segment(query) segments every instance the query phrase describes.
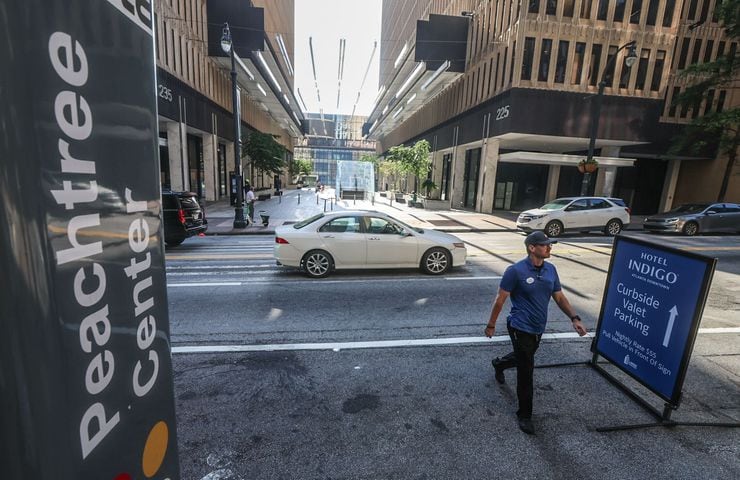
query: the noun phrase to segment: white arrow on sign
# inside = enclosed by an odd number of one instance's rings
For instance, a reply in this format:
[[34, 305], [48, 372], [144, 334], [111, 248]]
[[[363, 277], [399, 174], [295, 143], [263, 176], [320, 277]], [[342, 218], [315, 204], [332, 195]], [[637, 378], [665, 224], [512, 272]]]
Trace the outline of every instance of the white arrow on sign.
[[670, 311], [670, 317], [667, 326], [662, 345], [665, 347], [668, 347], [669, 342], [675, 319], [677, 317], [678, 313], [676, 305], [674, 305]]

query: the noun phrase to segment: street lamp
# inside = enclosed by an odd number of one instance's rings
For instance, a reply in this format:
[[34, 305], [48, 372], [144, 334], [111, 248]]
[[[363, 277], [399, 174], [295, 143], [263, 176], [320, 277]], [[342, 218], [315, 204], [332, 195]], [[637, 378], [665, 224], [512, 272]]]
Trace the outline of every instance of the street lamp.
[[[609, 70], [615, 63], [619, 52], [626, 48], [630, 48], [625, 59], [625, 64], [627, 68], [631, 68], [637, 59], [636, 48], [636, 41], [631, 41], [620, 47], [611, 58], [602, 71], [602, 77], [598, 87], [598, 93], [592, 104], [591, 115], [590, 135], [587, 159], [587, 163], [592, 162], [599, 122], [602, 98], [606, 85], [606, 81], [603, 77], [605, 72]], [[590, 172], [584, 172], [580, 193], [581, 197], [587, 195], [590, 176]]]
[[231, 35], [228, 23], [224, 23], [221, 41], [221, 47], [224, 52], [230, 55], [231, 63], [232, 105], [234, 124], [234, 152], [236, 191], [236, 196], [235, 215], [233, 224], [233, 228], [237, 229], [242, 229], [247, 227], [247, 223], [244, 215], [243, 204], [243, 186], [240, 157], [241, 149], [241, 128], [239, 114], [239, 96], [237, 86], [237, 77], [235, 57]]

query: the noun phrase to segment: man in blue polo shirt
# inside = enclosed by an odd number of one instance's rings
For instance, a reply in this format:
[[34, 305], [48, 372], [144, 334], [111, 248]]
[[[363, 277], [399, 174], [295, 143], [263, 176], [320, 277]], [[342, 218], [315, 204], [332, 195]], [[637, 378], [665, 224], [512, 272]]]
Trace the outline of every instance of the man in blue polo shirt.
[[526, 433], [534, 435], [534, 427], [531, 419], [532, 413], [533, 391], [534, 356], [546, 326], [549, 300], [553, 299], [561, 310], [571, 319], [574, 328], [581, 337], [588, 332], [562, 291], [556, 267], [544, 260], [550, 257], [551, 245], [557, 242], [548, 238], [542, 231], [536, 231], [526, 237], [525, 244], [528, 256], [507, 268], [502, 278], [496, 299], [484, 334], [490, 338], [494, 334], [496, 321], [507, 298], [511, 298], [512, 307], [507, 319], [507, 327], [514, 351], [501, 358], [497, 358], [492, 361], [498, 383], [505, 383], [504, 370], [517, 367], [517, 394], [519, 406], [517, 413], [519, 428]]

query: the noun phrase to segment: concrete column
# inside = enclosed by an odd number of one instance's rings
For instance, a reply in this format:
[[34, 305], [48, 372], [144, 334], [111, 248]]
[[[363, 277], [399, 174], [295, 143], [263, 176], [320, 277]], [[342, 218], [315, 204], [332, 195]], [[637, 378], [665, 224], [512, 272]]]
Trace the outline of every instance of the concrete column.
[[185, 124], [174, 122], [167, 122], [167, 134], [169, 158], [168, 159], [170, 171], [170, 182], [172, 191], [184, 191], [189, 190], [189, 177], [187, 174], [187, 157], [186, 128]]
[[[616, 178], [616, 171], [617, 167], [611, 166], [599, 166], [597, 173], [596, 183], [594, 191], [595, 195], [608, 197], [613, 196], [613, 191]], [[609, 146], [601, 148], [601, 156], [608, 157], [619, 157], [621, 147]]]
[[213, 201], [217, 200], [217, 138], [215, 134], [205, 134], [203, 137], [203, 149], [204, 169], [206, 196], [206, 201]]
[[499, 155], [499, 147], [500, 141], [497, 139], [487, 139], [484, 144], [482, 153], [483, 159], [483, 164], [481, 174], [481, 182], [479, 190], [482, 192], [479, 198], [477, 211], [485, 213], [492, 213], [493, 209], [493, 201], [496, 182], [496, 175]]
[[681, 160], [674, 160], [668, 160], [667, 170], [663, 186], [659, 207], [659, 212], [663, 212], [669, 210], [673, 207], [673, 202], [678, 178], [680, 170]]
[[451, 208], [461, 208], [464, 203], [464, 180], [465, 160], [466, 148], [463, 146], [457, 146], [453, 158], [453, 164], [451, 169], [452, 173], [451, 200]]
[[560, 165], [550, 165], [548, 178], [545, 196], [545, 201], [548, 202], [556, 198], [557, 196], [557, 192], [561, 167]]

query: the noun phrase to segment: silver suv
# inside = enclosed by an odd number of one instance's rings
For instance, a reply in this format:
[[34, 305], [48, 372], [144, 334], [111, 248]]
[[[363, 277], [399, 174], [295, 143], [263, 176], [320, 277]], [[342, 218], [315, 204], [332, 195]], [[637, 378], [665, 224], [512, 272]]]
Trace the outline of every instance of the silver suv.
[[520, 214], [517, 220], [517, 228], [527, 232], [541, 230], [551, 237], [556, 237], [567, 231], [573, 231], [588, 232], [594, 230], [602, 231], [606, 234], [611, 236], [619, 234], [630, 222], [630, 210], [621, 199], [602, 197], [568, 197], [553, 200], [539, 208], [525, 211]]

